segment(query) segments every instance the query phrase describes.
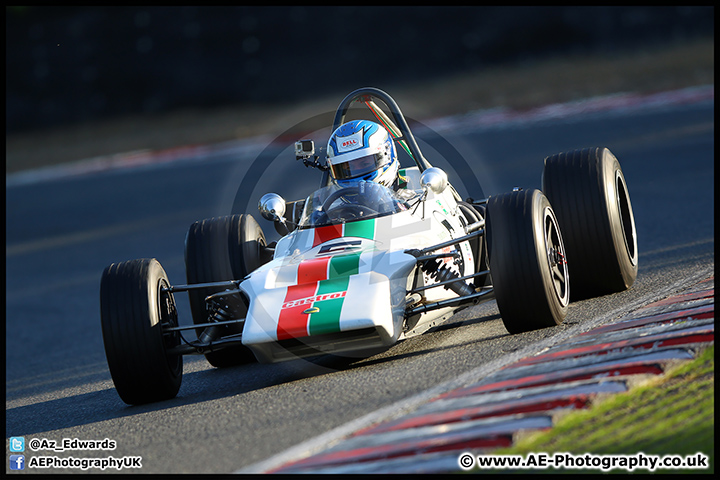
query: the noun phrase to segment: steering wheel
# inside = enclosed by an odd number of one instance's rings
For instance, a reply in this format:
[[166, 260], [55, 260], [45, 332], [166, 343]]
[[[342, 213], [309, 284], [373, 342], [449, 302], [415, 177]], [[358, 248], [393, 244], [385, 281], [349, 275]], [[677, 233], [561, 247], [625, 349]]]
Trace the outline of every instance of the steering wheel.
[[363, 205], [355, 204], [344, 204], [342, 205], [331, 209], [331, 210], [328, 214], [332, 213], [332, 217], [339, 218], [346, 220], [350, 220], [364, 217], [370, 215], [374, 215], [378, 213], [370, 208]]
[[[351, 187], [347, 187], [336, 191], [329, 196], [322, 205], [321, 210], [323, 213], [328, 214], [330, 208], [335, 201], [342, 197], [350, 195], [359, 195], [360, 191], [360, 186], [353, 186]], [[346, 210], [355, 217], [360, 217], [361, 213], [370, 214], [380, 214], [377, 211], [365, 205], [348, 203], [334, 208], [333, 211], [341, 211]]]

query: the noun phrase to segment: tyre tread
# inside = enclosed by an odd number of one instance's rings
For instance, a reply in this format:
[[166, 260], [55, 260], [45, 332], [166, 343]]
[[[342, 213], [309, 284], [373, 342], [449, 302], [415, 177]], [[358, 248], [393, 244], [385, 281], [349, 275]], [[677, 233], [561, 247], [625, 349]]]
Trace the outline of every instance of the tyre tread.
[[555, 212], [565, 238], [565, 245], [572, 284], [572, 295], [575, 300], [623, 290], [631, 284], [636, 272], [629, 274], [632, 278], [628, 283], [624, 277], [613, 238], [612, 216], [608, 206], [614, 200], [609, 197], [606, 182], [613, 181], [616, 169], [620, 169], [618, 161], [606, 147], [595, 147], [560, 153], [546, 158], [542, 177], [543, 189]]

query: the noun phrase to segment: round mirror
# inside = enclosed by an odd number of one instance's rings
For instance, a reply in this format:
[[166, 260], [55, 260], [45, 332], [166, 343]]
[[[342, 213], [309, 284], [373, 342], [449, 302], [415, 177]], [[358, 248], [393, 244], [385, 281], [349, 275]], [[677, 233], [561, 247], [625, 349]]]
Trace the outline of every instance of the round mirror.
[[268, 193], [263, 195], [258, 204], [258, 208], [262, 216], [266, 219], [273, 221], [280, 221], [284, 215], [286, 207], [286, 202], [281, 196], [275, 193]]
[[437, 194], [443, 193], [448, 183], [448, 178], [446, 174], [442, 169], [436, 167], [432, 167], [425, 170], [421, 175], [420, 180], [422, 188], [426, 190], [428, 189]]

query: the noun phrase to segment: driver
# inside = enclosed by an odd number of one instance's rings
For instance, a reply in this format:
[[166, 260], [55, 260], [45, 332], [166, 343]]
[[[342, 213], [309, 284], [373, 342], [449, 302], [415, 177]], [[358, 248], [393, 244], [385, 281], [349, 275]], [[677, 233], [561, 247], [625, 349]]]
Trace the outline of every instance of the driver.
[[361, 181], [374, 182], [397, 190], [399, 163], [393, 142], [386, 129], [377, 123], [365, 120], [354, 120], [340, 126], [334, 131], [329, 140], [327, 150], [327, 161], [333, 181], [342, 187], [358, 186]]
[[[347, 195], [343, 195], [333, 202], [334, 209], [353, 208], [353, 213], [341, 210], [335, 210], [329, 215], [333, 217], [341, 211], [354, 217], [371, 214], [380, 207], [376, 202], [384, 196], [376, 189], [387, 187], [394, 190], [398, 189], [398, 177], [399, 163], [394, 144], [387, 130], [375, 122], [364, 120], [353, 120], [338, 127], [330, 137], [327, 149], [327, 162], [333, 183], [342, 189], [349, 189]], [[313, 224], [324, 223], [328, 218], [328, 212], [317, 210], [312, 215]]]

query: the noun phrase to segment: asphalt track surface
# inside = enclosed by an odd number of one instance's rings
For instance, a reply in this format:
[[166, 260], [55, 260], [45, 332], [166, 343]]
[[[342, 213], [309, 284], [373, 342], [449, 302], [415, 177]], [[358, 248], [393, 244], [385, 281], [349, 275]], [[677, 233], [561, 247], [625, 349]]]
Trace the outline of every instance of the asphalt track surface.
[[[491, 372], [529, 352], [551, 346], [571, 330], [588, 329], [712, 275], [714, 267], [714, 129], [713, 100], [697, 103], [614, 110], [587, 115], [439, 131], [442, 143], [432, 133], [416, 134], [427, 159], [447, 169], [451, 180], [464, 195], [478, 196], [463, 189], [471, 180], [461, 166], [446, 165], [437, 158], [438, 151], [462, 154], [488, 196], [516, 187], [539, 188], [543, 157], [557, 152], [592, 146], [608, 146], [620, 160], [628, 185], [637, 225], [641, 266], [636, 284], [626, 292], [571, 304], [565, 325], [518, 335], [506, 334], [494, 302], [462, 311], [438, 329], [400, 343], [382, 354], [350, 364], [327, 357], [272, 365], [255, 364], [220, 370], [214, 369], [200, 356], [186, 356], [184, 380], [177, 399], [130, 408], [116, 395], [105, 360], [99, 318], [99, 282], [103, 267], [115, 261], [154, 256], [163, 264], [173, 284], [184, 283], [183, 239], [190, 224], [198, 219], [231, 213], [237, 198], [250, 198], [247, 211], [252, 212], [259, 197], [270, 190], [294, 200], [316, 187], [317, 175], [294, 161], [290, 148], [268, 147], [260, 157], [257, 151], [217, 153], [184, 161], [135, 167], [14, 185], [9, 182], [6, 194], [6, 436], [45, 439], [115, 440], [117, 447], [111, 451], [26, 451], [26, 455], [72, 457], [142, 456], [142, 473], [220, 473], [240, 470], [342, 427], [442, 387], [467, 372], [486, 369]], [[250, 193], [236, 190], [258, 159], [269, 167]], [[178, 296], [181, 323], [191, 323], [186, 297]], [[273, 229], [269, 222], [259, 220], [269, 237]]]

